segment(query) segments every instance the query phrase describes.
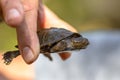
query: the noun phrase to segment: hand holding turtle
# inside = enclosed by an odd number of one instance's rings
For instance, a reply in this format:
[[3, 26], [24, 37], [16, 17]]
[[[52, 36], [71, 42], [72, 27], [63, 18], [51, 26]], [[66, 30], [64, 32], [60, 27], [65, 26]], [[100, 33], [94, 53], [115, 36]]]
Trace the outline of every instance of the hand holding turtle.
[[[41, 27], [46, 28], [53, 26], [58, 26], [60, 29], [60, 27], [65, 28], [74, 31], [76, 30], [69, 25], [61, 20], [53, 13], [47, 8], [42, 6], [41, 0], [23, 0], [1, 0], [0, 3], [0, 15], [3, 19], [8, 25], [13, 27], [16, 28], [17, 35], [18, 39], [19, 49], [22, 56], [25, 61], [25, 62], [29, 64], [33, 62], [37, 59], [39, 52], [39, 43], [36, 32], [37, 32], [37, 16], [39, 15], [38, 19], [39, 28], [38, 29]], [[61, 58], [65, 59], [69, 57], [71, 55], [67, 53], [66, 53], [61, 55], [60, 54]], [[38, 6], [39, 7], [39, 14], [38, 13]], [[39, 6], [38, 3], [40, 3]]]
[[[20, 52], [22, 55], [22, 56], [26, 63], [30, 64], [31, 63], [37, 59], [39, 51], [39, 43], [36, 32], [37, 32], [37, 19], [38, 13], [37, 15], [38, 11], [38, 4], [41, 3], [41, 0], [37, 1], [39, 0], [0, 0], [0, 15], [2, 18], [8, 25], [13, 27], [16, 28], [17, 35], [19, 47]], [[40, 14], [41, 16], [43, 15], [41, 14]]]

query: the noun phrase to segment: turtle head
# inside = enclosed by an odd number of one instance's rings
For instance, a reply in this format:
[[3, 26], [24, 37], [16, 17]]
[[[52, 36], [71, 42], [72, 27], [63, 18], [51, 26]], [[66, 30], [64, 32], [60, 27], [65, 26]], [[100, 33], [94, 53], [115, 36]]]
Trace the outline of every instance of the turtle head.
[[77, 37], [79, 38], [72, 38], [72, 42], [71, 40], [72, 44], [72, 46], [77, 49], [85, 49], [89, 43], [88, 39], [81, 37]]

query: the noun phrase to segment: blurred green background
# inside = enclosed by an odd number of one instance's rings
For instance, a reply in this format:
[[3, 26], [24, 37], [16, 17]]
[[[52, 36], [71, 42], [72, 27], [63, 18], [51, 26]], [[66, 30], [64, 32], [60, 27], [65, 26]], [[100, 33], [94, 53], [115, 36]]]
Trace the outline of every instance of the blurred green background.
[[16, 36], [15, 29], [12, 28], [7, 26], [6, 24], [2, 22], [1, 24], [0, 22], [0, 51], [2, 52], [8, 50], [14, 50], [15, 49], [14, 46], [15, 45], [17, 44], [16, 40]]
[[[92, 31], [99, 30], [108, 30], [119, 29], [120, 23], [120, 0], [44, 0], [43, 2], [54, 12], [61, 18], [73, 26], [80, 32]], [[6, 50], [10, 50], [14, 49], [14, 45], [18, 44], [17, 43], [16, 40], [16, 36], [15, 29], [8, 27], [3, 23], [1, 23], [0, 26], [0, 38], [1, 36], [0, 43], [0, 50], [2, 51]]]
[[70, 24], [74, 26], [77, 30], [81, 32], [82, 31], [88, 31], [99, 30], [112, 29], [112, 30], [116, 28], [119, 28], [120, 24], [120, 0], [44, 0], [44, 3], [53, 11], [61, 18], [66, 21]]

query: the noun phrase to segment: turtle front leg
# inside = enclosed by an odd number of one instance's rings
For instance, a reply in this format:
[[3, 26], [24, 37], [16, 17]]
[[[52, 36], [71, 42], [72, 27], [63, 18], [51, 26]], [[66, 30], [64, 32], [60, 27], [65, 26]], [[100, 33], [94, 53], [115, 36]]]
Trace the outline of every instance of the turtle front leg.
[[13, 59], [20, 55], [20, 54], [19, 50], [15, 50], [17, 51], [9, 51], [3, 54], [3, 59], [5, 64], [8, 65], [12, 62]]

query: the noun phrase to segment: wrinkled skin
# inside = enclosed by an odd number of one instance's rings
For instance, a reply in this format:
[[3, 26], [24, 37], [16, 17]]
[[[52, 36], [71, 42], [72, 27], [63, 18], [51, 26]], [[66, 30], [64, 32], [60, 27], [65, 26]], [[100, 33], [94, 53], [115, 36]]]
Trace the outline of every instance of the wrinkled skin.
[[[53, 61], [52, 60], [52, 58], [50, 53], [58, 53], [63, 51], [67, 51], [76, 50], [85, 49], [89, 43], [88, 39], [82, 37], [80, 34], [71, 32], [65, 29], [59, 28], [51, 28], [49, 29], [45, 29], [37, 33], [38, 35], [39, 41], [41, 46], [40, 49], [40, 53], [41, 53], [45, 56], [49, 58], [49, 60]], [[10, 64], [14, 57], [15, 59], [19, 54], [20, 56], [20, 54], [19, 50], [15, 50], [17, 51], [10, 51], [6, 52], [3, 56], [4, 62], [6, 65]], [[18, 46], [14, 46], [17, 48], [18, 48]], [[63, 33], [64, 32], [66, 33]]]

